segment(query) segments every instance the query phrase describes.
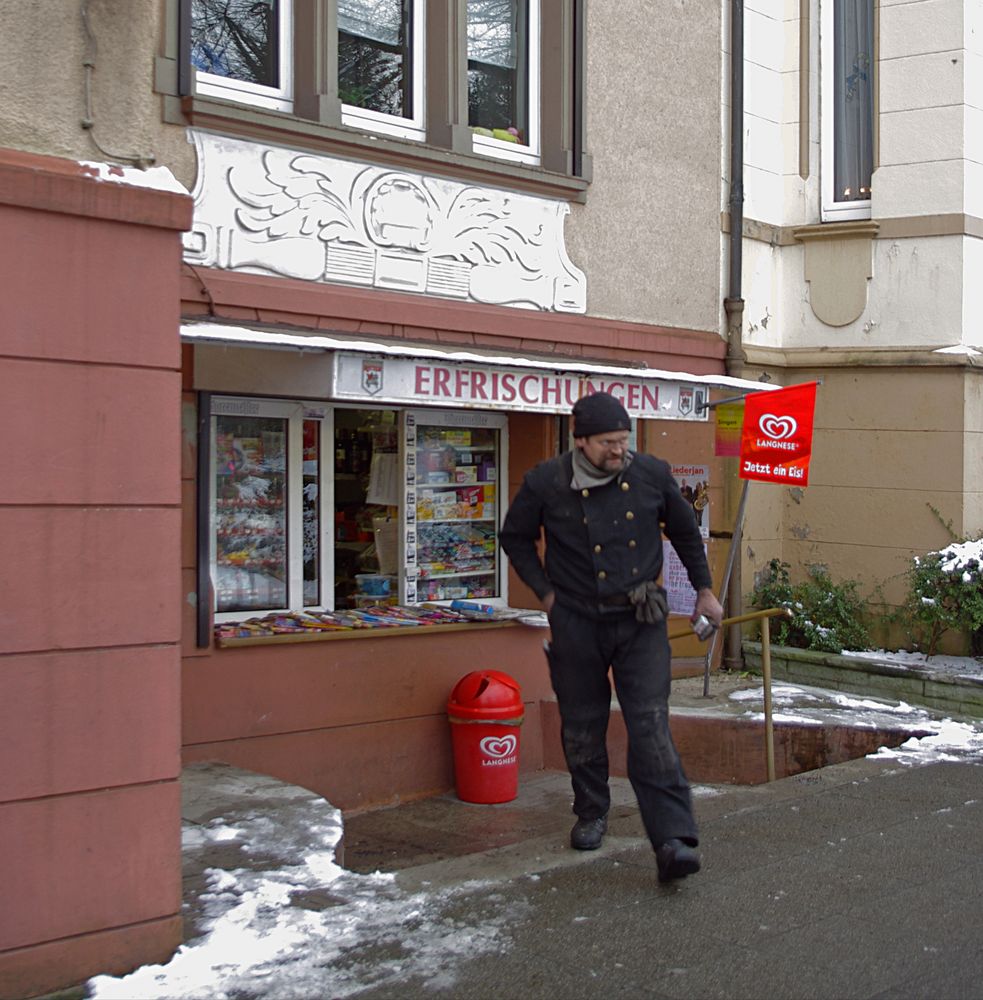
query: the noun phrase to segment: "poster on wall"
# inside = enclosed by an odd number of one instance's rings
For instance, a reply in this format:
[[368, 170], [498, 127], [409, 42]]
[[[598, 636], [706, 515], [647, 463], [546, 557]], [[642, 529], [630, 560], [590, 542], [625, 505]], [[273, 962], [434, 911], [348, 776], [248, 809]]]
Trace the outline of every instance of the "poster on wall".
[[691, 584], [685, 567], [669, 541], [663, 538], [663, 586], [666, 590], [670, 613], [691, 616], [695, 608], [697, 594]]
[[719, 404], [715, 410], [715, 456], [720, 457], [738, 457], [740, 453], [742, 430], [744, 415], [744, 402]]
[[693, 508], [702, 538], [708, 538], [710, 529], [709, 500], [709, 466], [679, 464], [672, 466], [672, 474], [679, 484], [683, 496]]

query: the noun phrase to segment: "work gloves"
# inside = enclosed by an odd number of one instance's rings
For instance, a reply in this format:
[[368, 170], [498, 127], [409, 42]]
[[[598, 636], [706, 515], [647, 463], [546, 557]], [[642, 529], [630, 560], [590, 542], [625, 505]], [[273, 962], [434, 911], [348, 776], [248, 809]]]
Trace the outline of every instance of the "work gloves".
[[628, 598], [635, 611], [636, 619], [641, 622], [654, 625], [664, 621], [669, 612], [668, 603], [663, 589], [653, 581], [648, 581], [637, 586], [628, 591]]

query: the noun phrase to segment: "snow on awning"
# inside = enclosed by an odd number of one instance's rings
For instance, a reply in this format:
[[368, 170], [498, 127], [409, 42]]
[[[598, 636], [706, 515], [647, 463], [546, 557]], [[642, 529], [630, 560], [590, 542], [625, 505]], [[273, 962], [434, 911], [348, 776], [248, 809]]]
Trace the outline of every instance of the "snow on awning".
[[653, 419], [706, 420], [710, 388], [728, 389], [739, 395], [780, 387], [723, 375], [696, 375], [678, 371], [606, 365], [573, 360], [561, 362], [498, 354], [480, 349], [446, 350], [430, 345], [371, 341], [331, 334], [237, 326], [210, 322], [187, 322], [181, 328], [182, 342], [289, 349], [332, 354], [331, 384], [324, 395], [346, 401], [524, 411], [566, 414], [580, 396], [602, 390], [618, 397], [633, 417]]

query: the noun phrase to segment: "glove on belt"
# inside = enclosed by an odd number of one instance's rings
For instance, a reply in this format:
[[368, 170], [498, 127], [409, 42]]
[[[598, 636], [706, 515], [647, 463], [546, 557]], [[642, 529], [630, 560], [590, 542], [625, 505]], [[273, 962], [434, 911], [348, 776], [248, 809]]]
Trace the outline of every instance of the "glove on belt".
[[635, 616], [637, 620], [649, 624], [657, 624], [664, 621], [669, 611], [668, 604], [665, 593], [659, 585], [652, 581], [648, 581], [633, 588], [628, 592], [629, 602], [635, 607]]

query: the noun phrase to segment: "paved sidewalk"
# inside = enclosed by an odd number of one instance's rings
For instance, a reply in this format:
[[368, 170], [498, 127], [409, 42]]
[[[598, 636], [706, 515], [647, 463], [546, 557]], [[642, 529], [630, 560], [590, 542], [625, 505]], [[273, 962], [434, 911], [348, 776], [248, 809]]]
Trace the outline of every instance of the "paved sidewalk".
[[983, 727], [939, 722], [937, 739], [758, 786], [699, 786], [694, 789], [704, 865], [702, 873], [672, 885], [660, 886], [628, 781], [614, 778], [610, 832], [598, 852], [570, 851], [566, 841], [572, 821], [568, 775], [554, 771], [523, 776], [516, 801], [492, 806], [465, 805], [451, 794], [349, 818], [344, 825], [343, 871], [338, 811], [307, 791], [221, 765], [189, 768], [186, 783], [187, 944], [167, 967], [147, 967], [124, 979], [101, 977], [88, 983], [84, 995], [105, 998], [399, 998], [665, 998], [983, 998]]
[[[458, 896], [455, 913], [462, 924], [478, 928], [506, 918], [497, 952], [459, 958], [439, 978], [430, 970], [388, 980], [357, 995], [376, 998], [450, 995], [456, 998], [521, 997], [658, 997], [977, 998], [983, 996], [983, 832], [983, 769], [971, 762], [948, 762], [900, 768], [894, 763], [867, 758], [751, 788], [732, 789], [697, 798], [705, 869], [698, 875], [667, 887], [658, 885], [651, 851], [641, 838], [637, 814], [617, 817], [601, 851], [587, 857], [565, 849], [557, 835], [496, 851], [399, 872], [396, 882], [408, 892], [483, 879], [480, 889]], [[373, 945], [367, 944], [358, 959], [370, 964]]]

